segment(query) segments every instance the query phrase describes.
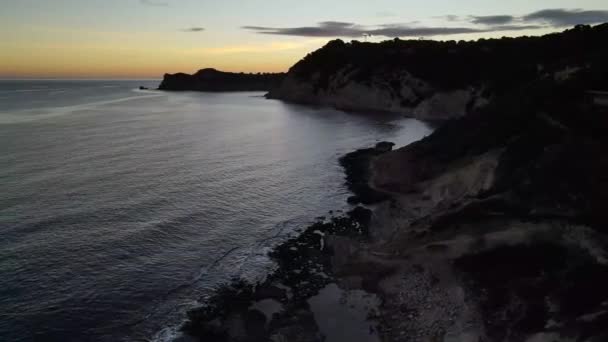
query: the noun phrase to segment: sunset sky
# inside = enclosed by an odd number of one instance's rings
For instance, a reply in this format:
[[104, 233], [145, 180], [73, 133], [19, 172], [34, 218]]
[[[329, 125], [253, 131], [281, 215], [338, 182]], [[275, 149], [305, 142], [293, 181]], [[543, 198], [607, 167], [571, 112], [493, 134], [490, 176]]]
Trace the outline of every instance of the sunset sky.
[[307, 53], [322, 46], [330, 39], [337, 38], [379, 41], [399, 36], [405, 39], [423, 37], [430, 39], [472, 39], [487, 37], [534, 35], [563, 30], [577, 23], [592, 24], [608, 21], [608, 0], [557, 1], [553, 0], [470, 0], [464, 1], [442, 0], [376, 0], [372, 1], [346, 0], [219, 0], [0, 0], [0, 78], [161, 78], [165, 72], [193, 72], [206, 66], [228, 71], [263, 72], [285, 71]]

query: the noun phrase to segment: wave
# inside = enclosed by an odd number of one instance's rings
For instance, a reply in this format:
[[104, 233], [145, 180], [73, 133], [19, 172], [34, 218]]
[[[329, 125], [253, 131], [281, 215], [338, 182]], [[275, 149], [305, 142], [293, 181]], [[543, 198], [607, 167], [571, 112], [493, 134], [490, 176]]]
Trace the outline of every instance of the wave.
[[[169, 302], [168, 298], [178, 292], [196, 287], [202, 279], [214, 272], [220, 272], [225, 275], [225, 280], [236, 279], [242, 279], [252, 283], [262, 283], [271, 272], [275, 264], [268, 254], [281, 242], [297, 234], [296, 228], [309, 226], [313, 221], [302, 216], [290, 219], [274, 224], [272, 229], [263, 237], [254, 242], [251, 246], [238, 246], [230, 248], [206, 266], [201, 267], [199, 273], [194, 275], [190, 281], [168, 291], [165, 298], [162, 298], [161, 303], [136, 324], [141, 323], [149, 319], [160, 310], [160, 306]], [[187, 312], [192, 309], [200, 308], [204, 303], [204, 298], [209, 298], [223, 282], [211, 283], [210, 291], [206, 296], [190, 301], [184, 301], [184, 296], [181, 302], [173, 302], [173, 306], [181, 308], [174, 312], [174, 321], [158, 328], [148, 339], [152, 342], [172, 342], [180, 340], [184, 335], [181, 330], [182, 325], [188, 321]], [[248, 274], [243, 269], [252, 269], [252, 274]], [[226, 268], [230, 268], [233, 272], [227, 272]]]
[[145, 89], [133, 88], [135, 89], [131, 89], [131, 91], [136, 93], [151, 94], [162, 94], [163, 92], [158, 90], [152, 89]]
[[68, 90], [66, 89], [64, 90], [57, 90], [51, 91], [50, 90], [49, 95], [55, 95], [68, 92]]
[[62, 90], [68, 90], [64, 88], [35, 88], [33, 89], [20, 89], [4, 90], [0, 90], [0, 93], [18, 93], [37, 92], [46, 92]]
[[109, 100], [99, 101], [76, 105], [60, 107], [53, 107], [38, 109], [30, 109], [14, 113], [4, 113], [0, 112], [0, 124], [11, 124], [24, 123], [58, 117], [74, 113], [75, 112], [110, 104], [134, 100], [166, 96], [162, 94], [151, 94], [147, 95], [130, 96], [122, 98]]

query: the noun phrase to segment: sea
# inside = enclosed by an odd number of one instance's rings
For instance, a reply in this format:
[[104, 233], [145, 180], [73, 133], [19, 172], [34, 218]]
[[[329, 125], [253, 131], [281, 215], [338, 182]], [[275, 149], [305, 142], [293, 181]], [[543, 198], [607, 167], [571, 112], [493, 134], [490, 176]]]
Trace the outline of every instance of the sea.
[[207, 93], [140, 90], [140, 85], [155, 90], [158, 80], [13, 80], [0, 81], [0, 341], [169, 341], [177, 338], [187, 311], [200, 305], [217, 286], [238, 277], [254, 280], [262, 278], [273, 266], [267, 255], [274, 246], [329, 212], [348, 209], [344, 175], [337, 159], [346, 153], [387, 140], [403, 146], [429, 135], [433, 128], [417, 120], [381, 113], [348, 113], [327, 108], [303, 106], [265, 99], [262, 92]]

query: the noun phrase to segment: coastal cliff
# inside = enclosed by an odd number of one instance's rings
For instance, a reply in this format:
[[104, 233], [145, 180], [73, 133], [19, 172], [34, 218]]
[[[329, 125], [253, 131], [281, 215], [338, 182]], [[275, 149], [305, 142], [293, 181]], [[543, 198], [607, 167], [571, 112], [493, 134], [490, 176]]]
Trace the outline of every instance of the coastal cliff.
[[[371, 209], [359, 206], [347, 213], [320, 219], [297, 236], [276, 247], [271, 255], [278, 268], [264, 281], [255, 285], [239, 282], [223, 287], [203, 308], [191, 311], [184, 331], [202, 340], [235, 341], [423, 341], [604, 341], [608, 339], [608, 188], [608, 137], [608, 108], [588, 100], [588, 89], [608, 89], [608, 46], [601, 44], [571, 60], [572, 51], [559, 50], [570, 56], [555, 64], [555, 72], [537, 73], [523, 84], [517, 79], [487, 86], [494, 91], [486, 104], [462, 117], [448, 121], [423, 140], [394, 150], [390, 142], [352, 152], [339, 159], [346, 172], [346, 185], [354, 194], [348, 202], [372, 205]], [[608, 24], [594, 27], [580, 27], [552, 37], [577, 46], [608, 39]]]
[[162, 82], [158, 90], [184, 91], [207, 91], [211, 92], [222, 91], [268, 91], [279, 85], [285, 76], [283, 73], [262, 73], [254, 74], [222, 72], [211, 68], [203, 69], [192, 75], [182, 73], [174, 74], [165, 74]]
[[280, 86], [270, 91], [268, 97], [297, 103], [332, 106], [339, 109], [363, 111], [394, 112], [423, 120], [438, 121], [460, 117], [473, 112], [487, 104], [494, 98], [541, 77], [563, 78], [584, 65], [584, 58], [603, 48], [606, 29], [597, 27], [592, 30], [580, 28], [540, 37], [527, 37], [463, 41], [392, 40], [379, 43], [331, 41], [322, 48], [309, 54], [291, 68]]

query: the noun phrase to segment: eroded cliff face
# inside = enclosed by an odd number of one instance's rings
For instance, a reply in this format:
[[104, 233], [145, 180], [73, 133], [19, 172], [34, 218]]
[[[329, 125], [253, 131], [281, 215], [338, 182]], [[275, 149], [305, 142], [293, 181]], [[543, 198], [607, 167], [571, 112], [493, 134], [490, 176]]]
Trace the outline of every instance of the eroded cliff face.
[[428, 121], [440, 121], [464, 116], [470, 111], [482, 106], [489, 100], [482, 96], [482, 87], [472, 87], [443, 91], [435, 88], [425, 81], [415, 77], [405, 70], [382, 70], [374, 71], [370, 79], [366, 81], [358, 80], [356, 76], [360, 71], [352, 66], [348, 66], [329, 76], [326, 87], [320, 88], [318, 83], [321, 76], [319, 72], [312, 75], [310, 80], [303, 80], [292, 74], [288, 75], [281, 85], [269, 93], [267, 97], [298, 103], [328, 106], [343, 110], [399, 113], [411, 117]]

